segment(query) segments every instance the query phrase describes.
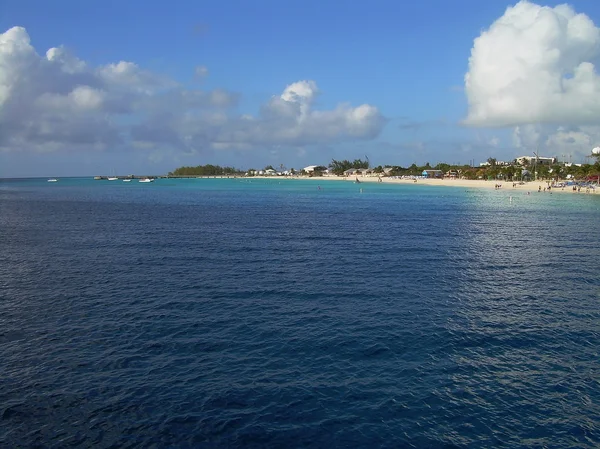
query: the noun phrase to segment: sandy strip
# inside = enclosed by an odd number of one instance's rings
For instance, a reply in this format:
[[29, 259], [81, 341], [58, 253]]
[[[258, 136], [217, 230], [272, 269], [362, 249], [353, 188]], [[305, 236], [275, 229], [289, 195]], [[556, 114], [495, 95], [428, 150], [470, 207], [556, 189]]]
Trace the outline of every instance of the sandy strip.
[[[504, 190], [529, 192], [542, 191], [540, 192], [580, 193], [586, 193], [586, 189], [582, 187], [581, 191], [573, 191], [572, 186], [558, 187], [554, 187], [550, 190], [547, 190], [551, 183], [544, 181], [533, 181], [522, 184], [502, 181], [477, 180], [457, 179], [446, 178], [444, 179], [418, 179], [416, 183], [413, 179], [404, 179], [382, 178], [382, 183], [389, 183], [426, 185], [450, 187], [471, 188], [496, 189], [497, 185], [499, 190]], [[357, 177], [362, 182], [378, 182], [378, 178], [374, 177]], [[598, 193], [599, 189], [590, 189], [588, 193]]]
[[[513, 188], [513, 182], [477, 180], [457, 179], [446, 178], [444, 179], [417, 179], [416, 184], [414, 179], [406, 179], [382, 177], [381, 182], [387, 184], [404, 184], [427, 185], [449, 187], [495, 189], [497, 184], [501, 186], [498, 190], [504, 190], [530, 192], [544, 191], [548, 192], [549, 183], [545, 181], [533, 181], [522, 184], [516, 183]], [[328, 176], [319, 177], [296, 176], [283, 178], [286, 179], [294, 179], [326, 181], [333, 181], [356, 182], [357, 178], [362, 183], [375, 183], [379, 182], [379, 178], [375, 176], [352, 176], [348, 177]], [[600, 188], [590, 189], [587, 193], [585, 187], [578, 191], [573, 191], [571, 186], [565, 186], [564, 189], [560, 187], [554, 187], [549, 191], [553, 192], [586, 194], [584, 193], [600, 194]], [[272, 176], [258, 176], [255, 178], [273, 179]]]

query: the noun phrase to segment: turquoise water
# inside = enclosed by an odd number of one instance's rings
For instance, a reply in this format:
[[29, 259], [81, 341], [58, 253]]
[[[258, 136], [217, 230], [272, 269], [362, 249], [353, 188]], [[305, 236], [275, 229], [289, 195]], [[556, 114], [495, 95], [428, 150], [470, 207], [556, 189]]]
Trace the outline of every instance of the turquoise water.
[[0, 447], [306, 447], [595, 447], [600, 444], [599, 325], [600, 277], [600, 195], [524, 192], [307, 180], [210, 179], [161, 180], [148, 184], [69, 179], [50, 184], [43, 180], [0, 180]]

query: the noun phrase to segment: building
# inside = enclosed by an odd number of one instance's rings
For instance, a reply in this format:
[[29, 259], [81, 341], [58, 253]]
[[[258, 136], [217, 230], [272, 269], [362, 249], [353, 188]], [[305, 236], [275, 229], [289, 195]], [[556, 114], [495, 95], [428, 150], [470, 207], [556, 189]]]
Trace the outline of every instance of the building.
[[354, 175], [358, 175], [365, 176], [373, 173], [373, 170], [368, 168], [351, 168], [353, 169], [348, 169], [343, 172], [344, 176]]
[[422, 175], [423, 176], [427, 178], [442, 178], [443, 176], [443, 172], [442, 170], [426, 169], [428, 170], [423, 170]]
[[540, 165], [552, 165], [557, 162], [557, 158], [553, 157], [548, 157], [524, 156], [516, 158], [517, 163], [521, 165], [531, 165], [535, 164]]
[[[512, 162], [502, 161], [497, 161], [493, 164], [496, 166], [511, 166], [512, 164]], [[480, 168], [481, 167], [485, 167], [492, 166], [492, 165], [490, 162], [486, 161], [479, 163]]]

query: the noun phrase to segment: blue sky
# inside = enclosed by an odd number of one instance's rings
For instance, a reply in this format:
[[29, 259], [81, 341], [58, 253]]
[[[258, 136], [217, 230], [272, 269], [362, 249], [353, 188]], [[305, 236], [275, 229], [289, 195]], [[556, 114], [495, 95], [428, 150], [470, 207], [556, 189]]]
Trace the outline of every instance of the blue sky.
[[[599, 115], [593, 106], [559, 114], [580, 103], [578, 95], [600, 95], [594, 70], [575, 85], [564, 84], [582, 63], [596, 65], [600, 47], [595, 25], [600, 23], [600, 5], [591, 1], [570, 2], [571, 12], [553, 8], [561, 2], [455, 1], [428, 0], [412, 3], [392, 1], [351, 2], [213, 1], [143, 2], [6, 0], [0, 4], [0, 49], [0, 85], [8, 93], [0, 104], [0, 176], [53, 176], [138, 173], [161, 174], [182, 165], [215, 164], [258, 169], [268, 164], [299, 168], [343, 158], [368, 157], [373, 164], [478, 163], [490, 157], [509, 159], [535, 151], [583, 162], [593, 146], [600, 144]], [[472, 67], [468, 63], [476, 39], [487, 30]], [[522, 61], [556, 53], [575, 57], [548, 58], [523, 65]], [[492, 33], [491, 27], [512, 6], [516, 8]], [[60, 55], [48, 62], [47, 50], [61, 47]], [[472, 85], [465, 89], [465, 73], [472, 72]], [[590, 23], [579, 25], [578, 13], [584, 13]], [[573, 34], [572, 28], [588, 30], [583, 37]], [[13, 27], [22, 27], [24, 32], [5, 33]], [[539, 80], [547, 80], [548, 90], [542, 90]], [[180, 98], [195, 98], [193, 107]], [[121, 60], [136, 65], [116, 67]]]

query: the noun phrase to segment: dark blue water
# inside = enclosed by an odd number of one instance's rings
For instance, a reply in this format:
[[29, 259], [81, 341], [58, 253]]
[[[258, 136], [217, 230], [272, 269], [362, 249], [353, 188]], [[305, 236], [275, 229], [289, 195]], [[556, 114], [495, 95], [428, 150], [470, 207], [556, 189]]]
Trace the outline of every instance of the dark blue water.
[[508, 447], [599, 447], [600, 438], [600, 195], [552, 194], [403, 185], [357, 185], [344, 182], [245, 180], [159, 180], [152, 184], [81, 180], [0, 181], [0, 447]]

